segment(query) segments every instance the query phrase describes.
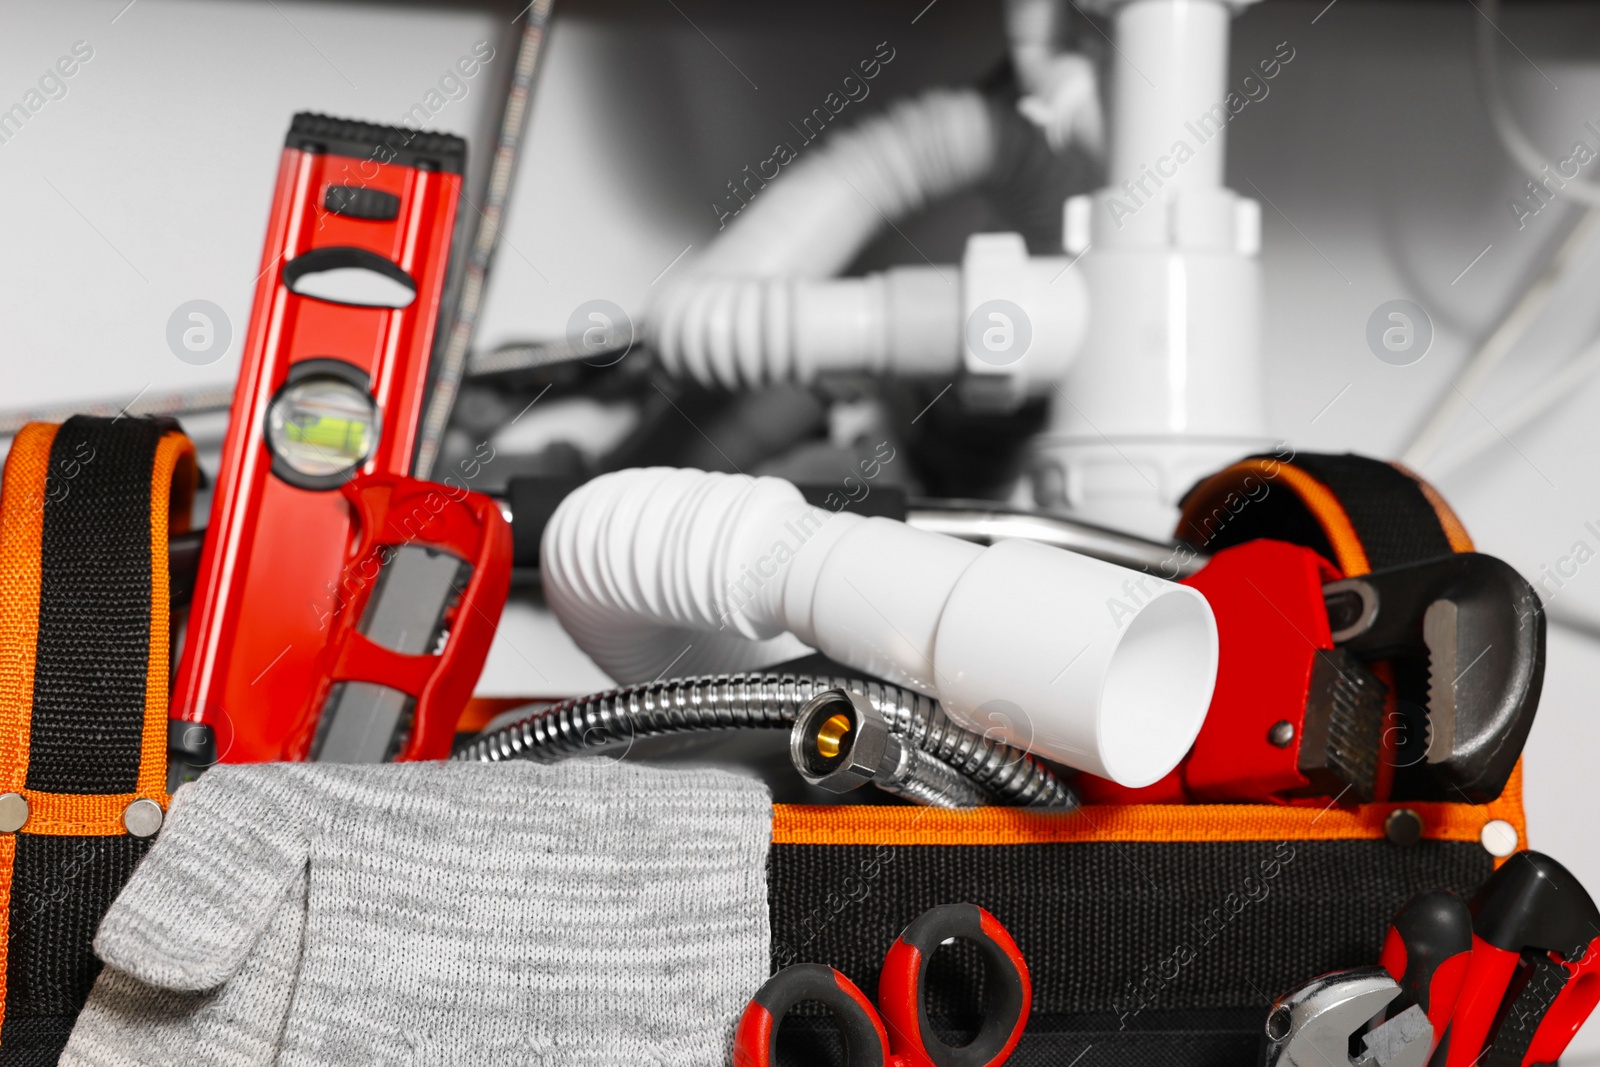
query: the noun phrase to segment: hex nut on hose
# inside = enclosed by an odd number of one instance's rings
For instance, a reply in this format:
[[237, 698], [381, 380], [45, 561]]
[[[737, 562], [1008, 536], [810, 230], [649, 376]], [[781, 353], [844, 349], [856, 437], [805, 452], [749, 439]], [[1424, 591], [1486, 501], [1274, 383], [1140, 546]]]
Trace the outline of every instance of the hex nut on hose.
[[900, 740], [891, 735], [888, 724], [865, 696], [845, 689], [831, 689], [814, 696], [798, 710], [790, 739], [791, 760], [799, 773], [809, 783], [836, 793], [849, 792], [873, 781], [883, 768], [895, 768], [901, 761]]

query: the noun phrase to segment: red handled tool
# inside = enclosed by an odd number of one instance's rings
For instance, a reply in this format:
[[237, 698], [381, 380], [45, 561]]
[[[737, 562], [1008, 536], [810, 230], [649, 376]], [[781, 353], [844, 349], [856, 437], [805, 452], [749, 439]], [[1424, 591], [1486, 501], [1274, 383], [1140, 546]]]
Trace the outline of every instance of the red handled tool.
[[1199, 572], [1184, 582], [1204, 594], [1216, 618], [1219, 635], [1218, 677], [1206, 723], [1180, 770], [1186, 797], [1195, 800], [1280, 800], [1297, 796], [1336, 796], [1348, 788], [1355, 797], [1369, 801], [1382, 788], [1379, 744], [1383, 730], [1385, 688], [1354, 656], [1335, 647], [1324, 602], [1323, 585], [1340, 577], [1336, 569], [1311, 549], [1265, 539], [1220, 552]]
[[1216, 553], [1202, 570], [1184, 581], [1207, 597], [1219, 629], [1219, 664], [1211, 707], [1193, 748], [1178, 769], [1153, 786], [1132, 791], [1084, 774], [1075, 781], [1080, 795], [1091, 802], [1292, 801], [1309, 797], [1339, 797], [1350, 803], [1386, 799], [1394, 776], [1399, 731], [1389, 717], [1389, 671], [1396, 661], [1413, 660], [1429, 670], [1425, 755], [1428, 798], [1484, 802], [1498, 796], [1517, 761], [1536, 710], [1544, 669], [1544, 622], [1535, 591], [1511, 566], [1485, 554], [1459, 553], [1346, 579], [1315, 551], [1285, 542], [1257, 540]]
[[358, 518], [316, 676], [316, 683], [285, 746], [286, 758], [354, 762], [445, 758], [449, 753], [456, 723], [482, 670], [510, 584], [511, 531], [497, 504], [487, 497], [397, 475], [361, 475], [341, 488]]
[[[742, 1014], [735, 1036], [734, 1067], [777, 1067], [776, 1034], [785, 1015], [801, 1001], [818, 1001], [830, 1010], [845, 1041], [848, 1067], [997, 1067], [1010, 1057], [1026, 1026], [1033, 998], [1028, 968], [1013, 938], [990, 913], [972, 904], [948, 904], [928, 910], [910, 924], [888, 952], [880, 977], [877, 1009], [852, 981], [832, 968], [814, 964], [791, 965], [779, 971], [761, 987]], [[931, 1028], [922, 999], [929, 961], [936, 948], [954, 938], [973, 943], [984, 961], [990, 1008], [976, 1037], [966, 1045], [950, 1046]]]
[[[282, 155], [255, 297], [173, 699], [174, 718], [211, 727], [223, 761], [242, 762], [289, 758], [305, 749], [303, 709], [331, 684], [328, 669], [344, 663], [346, 691], [364, 674], [357, 643], [332, 652], [354, 544], [359, 507], [369, 505], [338, 491], [357, 476], [398, 478], [411, 472], [461, 190], [466, 145], [457, 137], [300, 114], [294, 118]], [[418, 706], [441, 709], [446, 688], [418, 686], [415, 669], [397, 688], [408, 699], [436, 698]], [[383, 751], [443, 754], [436, 743], [409, 737]], [[485, 534], [461, 560], [481, 563], [498, 538]], [[489, 592], [491, 574], [475, 574], [466, 587]], [[361, 516], [383, 526], [381, 513]], [[482, 514], [481, 499], [465, 505]]]
[[1471, 902], [1474, 934], [1470, 965], [1442, 1047], [1443, 1067], [1528, 1067], [1555, 1062], [1600, 999], [1600, 912], [1580, 882], [1558, 862], [1540, 853], [1525, 850], [1512, 856], [1484, 883]]
[[1399, 983], [1406, 1000], [1397, 1007], [1415, 1004], [1425, 1013], [1432, 1028], [1434, 1049], [1445, 1033], [1467, 973], [1473, 945], [1472, 916], [1465, 901], [1445, 889], [1418, 893], [1398, 912], [1387, 934], [1380, 960], [1381, 966]]
[[[1446, 890], [1420, 893], [1399, 911], [1387, 935], [1379, 968], [1367, 967], [1320, 976], [1279, 1000], [1268, 1018], [1264, 1062], [1269, 1067], [1314, 1067], [1347, 1063], [1354, 1067], [1536, 1067], [1555, 1063], [1600, 1000], [1600, 911], [1575, 877], [1550, 857], [1526, 850], [1513, 856], [1485, 882], [1468, 905]], [[1358, 1036], [1367, 1052], [1353, 1054]]]

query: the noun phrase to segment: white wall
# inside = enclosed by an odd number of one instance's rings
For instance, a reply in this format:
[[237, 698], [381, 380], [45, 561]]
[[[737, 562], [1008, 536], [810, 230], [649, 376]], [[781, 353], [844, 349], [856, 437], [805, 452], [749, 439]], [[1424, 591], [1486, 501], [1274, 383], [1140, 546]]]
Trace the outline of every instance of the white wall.
[[[6, 205], [0, 265], [0, 409], [227, 385], [238, 370], [238, 342], [248, 315], [279, 154], [293, 112], [307, 109], [395, 124], [473, 44], [487, 40], [501, 51], [433, 121], [433, 128], [467, 135], [480, 145], [483, 122], [498, 119], [499, 76], [509, 77], [509, 11], [352, 3], [209, 3], [193, 0], [85, 0], [49, 5], [8, 0], [0, 6], [0, 110], [20, 101], [77, 41], [87, 42], [94, 54], [66, 83], [66, 96], [46, 103], [0, 149], [0, 198]], [[196, 367], [176, 359], [166, 344], [166, 321], [178, 304], [202, 298], [221, 306], [233, 324], [233, 350], [213, 365]]]

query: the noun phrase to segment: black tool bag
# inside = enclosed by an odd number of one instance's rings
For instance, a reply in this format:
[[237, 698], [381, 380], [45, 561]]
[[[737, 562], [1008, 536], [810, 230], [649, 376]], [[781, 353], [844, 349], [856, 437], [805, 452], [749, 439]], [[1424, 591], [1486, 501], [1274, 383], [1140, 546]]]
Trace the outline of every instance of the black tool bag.
[[[1525, 841], [1520, 767], [1497, 800], [1484, 805], [1399, 801], [1352, 806], [1097, 804], [1061, 816], [998, 807], [966, 812], [887, 806], [814, 807], [778, 805], [769, 879], [774, 968], [799, 961], [833, 964], [871, 995], [885, 950], [908, 921], [937, 903], [972, 902], [990, 911], [1013, 934], [1032, 970], [1034, 997], [1030, 1024], [1010, 1064], [1109, 1067], [1231, 1067], [1256, 1062], [1270, 1002], [1319, 972], [1377, 962], [1392, 914], [1416, 891], [1447, 886], [1468, 897], [1497, 863], [1479, 841], [1486, 822], [1504, 819]], [[1184, 501], [1179, 536], [1206, 553], [1266, 536], [1315, 548], [1347, 576], [1472, 548], [1460, 523], [1434, 490], [1403, 469], [1353, 455], [1249, 458], [1197, 484]], [[982, 965], [956, 941], [932, 959], [927, 1011], [953, 1043], [975, 1034], [985, 981]], [[842, 1041], [828, 1016], [800, 1009], [785, 1020], [778, 1054], [784, 1064], [844, 1064]], [[1398, 677], [1389, 704], [1393, 716], [1426, 704], [1425, 679]], [[1401, 807], [1421, 818], [1421, 838], [1407, 845], [1388, 840], [1385, 821]]]

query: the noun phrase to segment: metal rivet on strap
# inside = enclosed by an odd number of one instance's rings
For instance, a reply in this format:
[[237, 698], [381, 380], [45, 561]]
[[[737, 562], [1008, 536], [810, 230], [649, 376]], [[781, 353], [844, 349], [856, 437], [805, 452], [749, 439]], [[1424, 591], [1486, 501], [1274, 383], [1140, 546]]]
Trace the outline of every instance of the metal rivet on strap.
[[1424, 823], [1419, 813], [1409, 808], [1399, 808], [1389, 813], [1385, 820], [1384, 826], [1386, 836], [1390, 842], [1403, 847], [1408, 847], [1415, 844], [1421, 840], [1424, 832]]
[[1485, 850], [1497, 858], [1506, 858], [1517, 850], [1519, 842], [1519, 836], [1514, 826], [1505, 820], [1494, 819], [1486, 823], [1480, 832], [1480, 841]]
[[0, 833], [15, 833], [25, 824], [29, 816], [29, 808], [26, 798], [15, 792], [0, 795]]
[[160, 830], [164, 817], [162, 809], [155, 801], [145, 798], [141, 798], [130, 803], [124, 812], [123, 821], [128, 832], [135, 837], [146, 838], [154, 835]]

